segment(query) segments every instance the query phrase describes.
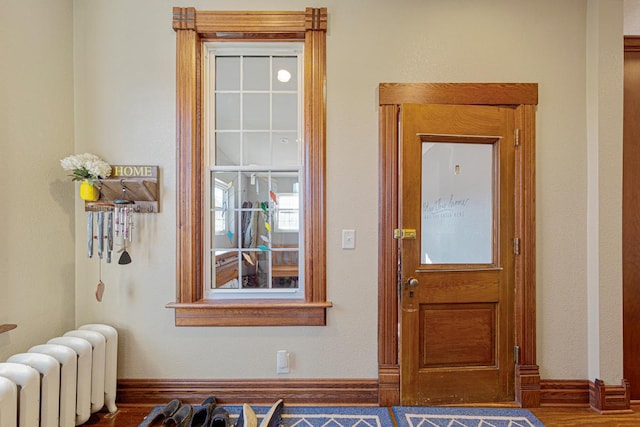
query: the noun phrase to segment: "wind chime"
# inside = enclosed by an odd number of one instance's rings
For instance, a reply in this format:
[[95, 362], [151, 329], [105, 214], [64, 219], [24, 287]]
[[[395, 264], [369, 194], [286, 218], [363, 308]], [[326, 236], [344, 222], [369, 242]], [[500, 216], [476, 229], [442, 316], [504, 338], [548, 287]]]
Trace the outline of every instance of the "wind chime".
[[105, 287], [101, 276], [102, 261], [105, 257], [107, 265], [111, 263], [114, 250], [120, 254], [117, 263], [121, 265], [131, 264], [132, 259], [129, 253], [133, 239], [134, 216], [141, 213], [157, 213], [159, 189], [158, 184], [158, 167], [143, 165], [113, 165], [111, 177], [101, 179], [95, 184], [99, 191], [98, 200], [85, 202], [85, 210], [87, 214], [87, 254], [89, 258], [94, 258], [94, 243], [97, 248], [97, 256], [99, 263], [99, 280], [95, 294], [97, 300], [101, 302]]
[[98, 301], [102, 300], [105, 285], [102, 280], [101, 272], [102, 260], [106, 253], [106, 262], [111, 264], [114, 243], [120, 246], [118, 264], [123, 265], [130, 264], [132, 260], [128, 250], [132, 242], [135, 209], [134, 202], [127, 199], [126, 186], [122, 183], [122, 199], [117, 199], [110, 203], [99, 203], [93, 204], [92, 208], [97, 211], [87, 211], [87, 254], [89, 258], [93, 258], [94, 252], [94, 239], [97, 243], [97, 256], [99, 260], [99, 280], [95, 294]]

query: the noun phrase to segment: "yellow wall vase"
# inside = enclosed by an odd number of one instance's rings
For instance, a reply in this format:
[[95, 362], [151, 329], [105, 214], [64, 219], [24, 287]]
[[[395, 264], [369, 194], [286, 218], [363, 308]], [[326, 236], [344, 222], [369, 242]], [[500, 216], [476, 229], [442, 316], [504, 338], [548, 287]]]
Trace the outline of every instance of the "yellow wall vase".
[[80, 199], [87, 201], [97, 201], [99, 198], [100, 192], [98, 188], [94, 186], [91, 182], [87, 181], [82, 181], [80, 185]]

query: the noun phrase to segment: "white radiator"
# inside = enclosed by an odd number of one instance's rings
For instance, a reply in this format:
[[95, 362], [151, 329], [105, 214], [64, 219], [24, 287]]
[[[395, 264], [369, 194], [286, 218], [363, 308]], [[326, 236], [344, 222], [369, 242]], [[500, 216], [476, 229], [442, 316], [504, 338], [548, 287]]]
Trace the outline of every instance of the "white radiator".
[[100, 411], [104, 405], [104, 394], [105, 390], [104, 386], [105, 370], [105, 347], [106, 341], [103, 335], [98, 332], [86, 330], [73, 330], [64, 334], [64, 337], [74, 337], [84, 339], [90, 343], [92, 347], [91, 352], [91, 372], [90, 376], [91, 380], [91, 414]]
[[84, 339], [73, 337], [59, 337], [48, 340], [48, 344], [56, 344], [69, 347], [77, 354], [77, 371], [76, 394], [76, 425], [84, 424], [90, 418], [91, 412], [91, 381], [92, 347], [90, 343]]
[[39, 427], [40, 409], [40, 374], [33, 368], [24, 364], [8, 363], [0, 363], [0, 376], [7, 378], [14, 382], [19, 390], [18, 395], [18, 405], [17, 409], [18, 415], [18, 427]]
[[118, 335], [116, 329], [110, 326], [102, 324], [88, 324], [80, 327], [79, 330], [89, 330], [99, 332], [104, 336], [106, 344], [105, 351], [104, 393], [104, 402], [111, 414], [117, 411], [116, 403], [117, 375], [117, 365]]
[[107, 325], [92, 324], [82, 326], [77, 330], [66, 332], [64, 336], [51, 339], [45, 344], [34, 346], [26, 353], [22, 353], [11, 356], [6, 363], [0, 363], [0, 427], [72, 427], [83, 424], [88, 421], [92, 413], [102, 410], [105, 405], [110, 412], [118, 411], [115, 402], [117, 367], [117, 330]]
[[40, 375], [40, 403], [39, 407], [40, 411], [40, 427], [58, 427], [59, 423], [59, 406], [60, 366], [57, 360], [51, 356], [35, 353], [22, 353], [11, 356], [7, 362], [17, 363], [29, 366], [35, 369]]
[[70, 347], [61, 345], [51, 344], [40, 344], [29, 349], [29, 353], [39, 353], [46, 354], [55, 358], [60, 366], [60, 384], [59, 419], [59, 427], [74, 427], [76, 419], [77, 355]]
[[17, 385], [11, 379], [0, 376], [0, 426], [7, 427], [17, 427], [17, 420], [18, 414], [17, 410], [18, 402], [18, 396]]

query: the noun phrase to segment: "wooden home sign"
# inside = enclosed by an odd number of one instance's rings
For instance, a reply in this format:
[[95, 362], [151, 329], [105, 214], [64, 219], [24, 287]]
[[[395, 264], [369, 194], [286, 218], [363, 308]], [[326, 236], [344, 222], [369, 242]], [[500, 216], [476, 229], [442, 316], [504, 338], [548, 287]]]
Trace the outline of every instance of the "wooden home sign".
[[100, 198], [95, 202], [85, 202], [85, 211], [93, 211], [108, 210], [112, 208], [117, 204], [132, 204], [136, 212], [143, 213], [157, 213], [159, 209], [159, 166], [137, 165], [112, 165], [112, 174], [107, 178], [96, 181], [95, 185], [100, 189]]

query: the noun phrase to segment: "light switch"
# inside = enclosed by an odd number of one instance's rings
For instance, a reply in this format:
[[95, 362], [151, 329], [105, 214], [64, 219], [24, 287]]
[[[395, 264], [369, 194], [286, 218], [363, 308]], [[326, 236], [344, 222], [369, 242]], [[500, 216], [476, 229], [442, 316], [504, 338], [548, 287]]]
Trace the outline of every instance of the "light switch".
[[355, 230], [349, 229], [346, 229], [342, 230], [342, 248], [345, 249], [354, 249], [355, 247]]
[[276, 373], [280, 374], [285, 373], [290, 373], [290, 367], [289, 352], [285, 350], [279, 350], [277, 352], [276, 369]]

